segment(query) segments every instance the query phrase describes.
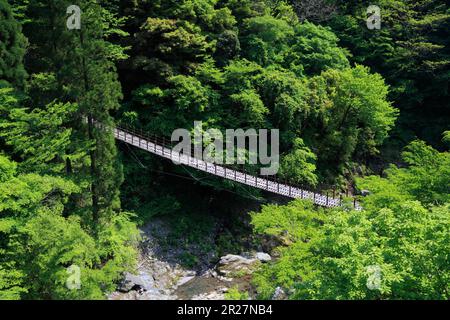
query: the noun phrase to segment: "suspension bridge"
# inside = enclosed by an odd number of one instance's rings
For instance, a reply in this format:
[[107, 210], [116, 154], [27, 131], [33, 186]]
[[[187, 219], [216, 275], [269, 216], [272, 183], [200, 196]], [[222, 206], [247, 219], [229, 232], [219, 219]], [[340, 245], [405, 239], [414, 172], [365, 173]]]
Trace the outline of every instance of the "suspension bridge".
[[[209, 174], [272, 193], [294, 199], [301, 199], [310, 200], [317, 205], [324, 207], [330, 208], [342, 206], [349, 201], [343, 201], [344, 196], [341, 192], [338, 196], [335, 192], [323, 194], [303, 189], [299, 187], [273, 180], [266, 177], [255, 176], [251, 174], [223, 166], [201, 160], [189, 155], [173, 151], [171, 147], [165, 140], [155, 136], [146, 135], [133, 129], [117, 126], [113, 128], [113, 135], [117, 140], [146, 151], [160, 157], [168, 159], [177, 164], [184, 165]], [[352, 204], [355, 209], [359, 211], [363, 209], [354, 197]], [[94, 120], [97, 126], [104, 127], [104, 126]]]

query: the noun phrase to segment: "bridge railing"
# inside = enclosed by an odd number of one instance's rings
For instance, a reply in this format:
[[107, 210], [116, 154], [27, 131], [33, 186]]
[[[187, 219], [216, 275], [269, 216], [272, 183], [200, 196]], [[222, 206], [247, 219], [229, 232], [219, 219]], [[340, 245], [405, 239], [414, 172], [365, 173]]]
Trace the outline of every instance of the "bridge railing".
[[[96, 125], [105, 129], [112, 130], [116, 139], [167, 159], [171, 160], [175, 163], [185, 165], [210, 174], [266, 191], [292, 198], [308, 199], [312, 201], [316, 204], [325, 207], [337, 207], [342, 206], [349, 201], [344, 201], [344, 194], [339, 191], [338, 198], [335, 190], [329, 191], [324, 194], [314, 191], [310, 191], [303, 187], [296, 186], [289, 183], [280, 181], [266, 176], [262, 177], [224, 165], [219, 165], [201, 160], [196, 158], [192, 155], [181, 154], [173, 151], [172, 144], [170, 140], [153, 135], [149, 135], [135, 129], [123, 126], [118, 126], [114, 127], [106, 126], [99, 122], [94, 121]], [[357, 210], [362, 209], [354, 197], [351, 205]]]

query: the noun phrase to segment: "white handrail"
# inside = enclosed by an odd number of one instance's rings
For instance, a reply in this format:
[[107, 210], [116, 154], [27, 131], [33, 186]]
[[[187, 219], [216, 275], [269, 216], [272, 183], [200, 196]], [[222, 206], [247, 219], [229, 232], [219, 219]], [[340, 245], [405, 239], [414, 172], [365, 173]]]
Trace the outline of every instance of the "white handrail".
[[[175, 152], [171, 149], [152, 141], [133, 134], [121, 128], [114, 128], [114, 135], [116, 139], [144, 150], [164, 158], [172, 160], [173, 162], [188, 166], [207, 173], [253, 187], [277, 194], [296, 199], [307, 199], [311, 200], [317, 205], [330, 208], [342, 206], [345, 202], [340, 199], [305, 190], [292, 186], [273, 181], [263, 178], [254, 176], [218, 165], [194, 158], [194, 157]], [[355, 200], [354, 206], [359, 212], [362, 208]]]

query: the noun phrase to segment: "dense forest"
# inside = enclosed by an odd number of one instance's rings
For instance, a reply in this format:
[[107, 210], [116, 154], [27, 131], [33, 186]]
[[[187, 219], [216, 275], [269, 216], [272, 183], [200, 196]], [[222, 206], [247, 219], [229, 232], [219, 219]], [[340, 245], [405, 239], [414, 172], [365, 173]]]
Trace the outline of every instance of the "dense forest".
[[[450, 27], [450, 8], [445, 0], [381, 0], [375, 1], [305, 0], [0, 0], [0, 299], [104, 299], [118, 288], [125, 274], [135, 272], [141, 258], [142, 229], [164, 216], [174, 227], [173, 241], [181, 252], [181, 263], [193, 268], [203, 260], [190, 251], [191, 243], [200, 243], [216, 218], [222, 221], [209, 263], [216, 263], [222, 255], [243, 253], [242, 232], [248, 240], [245, 249], [270, 245], [271, 261], [260, 265], [250, 274], [234, 275], [246, 279], [246, 285], [236, 285], [227, 292], [226, 299], [271, 299], [281, 291], [284, 299], [450, 299]], [[194, 131], [194, 121], [202, 121], [204, 131], [213, 128], [280, 129], [280, 179], [313, 190], [352, 193], [364, 208], [359, 212], [350, 205], [332, 209], [320, 208], [308, 201], [276, 199], [266, 193], [159, 159], [151, 154], [115, 141], [113, 134], [94, 125], [94, 120], [110, 126], [128, 126], [169, 140], [174, 129], [183, 128]], [[367, 28], [367, 7], [373, 3], [381, 7], [381, 29]], [[81, 8], [81, 28], [68, 28], [72, 4]], [[67, 285], [70, 267], [78, 266], [81, 285], [74, 289]], [[255, 173], [259, 166], [245, 164], [245, 170]]]

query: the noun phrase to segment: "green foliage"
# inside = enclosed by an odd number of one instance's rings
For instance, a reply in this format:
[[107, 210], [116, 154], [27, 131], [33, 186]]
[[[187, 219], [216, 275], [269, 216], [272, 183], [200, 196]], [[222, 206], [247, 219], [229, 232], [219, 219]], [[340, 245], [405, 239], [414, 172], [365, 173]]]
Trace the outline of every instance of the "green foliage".
[[259, 297], [263, 299], [270, 299], [277, 287], [289, 288], [299, 281], [310, 278], [313, 271], [313, 267], [304, 262], [313, 255], [309, 251], [310, 246], [309, 243], [311, 239], [317, 237], [325, 217], [323, 210], [315, 210], [311, 202], [295, 200], [286, 206], [277, 206], [271, 205], [263, 207], [261, 213], [252, 213], [252, 223], [257, 234], [263, 234], [280, 240], [286, 247], [281, 247], [277, 249], [280, 257], [275, 264], [263, 265], [261, 269], [254, 275], [253, 282], [257, 287]]
[[17, 166], [17, 164], [8, 160], [8, 159], [1, 155], [0, 160], [0, 182], [5, 182], [11, 179], [12, 179], [16, 172]]
[[[135, 114], [134, 125], [142, 126], [144, 130], [164, 135], [178, 128], [192, 129], [194, 121], [203, 121], [206, 130], [213, 127], [223, 131], [228, 128], [276, 128], [281, 130], [281, 152], [289, 158], [285, 160], [285, 169], [293, 170], [294, 158], [317, 159], [317, 171], [313, 166], [295, 167], [295, 172], [283, 172], [283, 176], [294, 181], [315, 185], [320, 182], [332, 182], [338, 176], [347, 174], [354, 161], [376, 154], [393, 126], [397, 114], [387, 101], [388, 88], [381, 77], [360, 66], [350, 68], [347, 51], [339, 46], [339, 39], [330, 29], [307, 22], [301, 23], [293, 16], [293, 10], [283, 1], [271, 2], [225, 1], [220, 5], [214, 1], [194, 1], [167, 4], [158, 2], [135, 4], [136, 16], [129, 21], [136, 39], [131, 60], [132, 67], [140, 70], [141, 76], [127, 81], [132, 98], [122, 111], [124, 115]], [[211, 23], [219, 12], [227, 17], [219, 28], [213, 27]], [[305, 155], [301, 155], [294, 142], [298, 138], [303, 139]]]
[[361, 189], [373, 190], [377, 195], [370, 197], [366, 200], [367, 204], [380, 207], [389, 206], [396, 203], [401, 204], [401, 200], [407, 200], [418, 199], [424, 206], [443, 205], [450, 202], [450, 186], [448, 182], [450, 181], [450, 153], [446, 152], [440, 153], [421, 141], [415, 141], [408, 146], [403, 153], [403, 160], [409, 165], [408, 168], [398, 168], [393, 166], [387, 170], [388, 178], [382, 178], [374, 176], [368, 177], [360, 180], [359, 184]]
[[348, 53], [344, 50], [338, 47], [338, 39], [329, 29], [309, 23], [290, 22], [283, 19], [270, 16], [264, 16], [260, 17], [255, 17], [247, 20], [243, 27], [243, 55], [250, 60], [254, 61], [263, 66], [272, 65], [279, 65], [284, 68], [292, 70], [299, 76], [320, 74], [320, 72], [329, 68], [340, 69], [350, 67], [347, 58]]
[[295, 30], [295, 37], [296, 41], [292, 47], [286, 60], [292, 68], [301, 65], [307, 75], [315, 75], [326, 69], [342, 69], [350, 66], [347, 58], [348, 52], [338, 46], [338, 39], [336, 35], [326, 28], [309, 23], [298, 24]]
[[393, 137], [400, 141], [401, 147], [413, 140], [419, 138], [435, 145], [440, 145], [440, 136], [443, 131], [448, 129], [449, 118], [448, 89], [450, 55], [449, 36], [449, 22], [450, 18], [448, 2], [441, 0], [383, 0], [376, 3], [381, 9], [382, 25], [381, 30], [370, 30], [365, 27], [367, 4], [363, 2], [338, 1], [339, 11], [328, 23], [340, 37], [342, 46], [348, 48], [352, 54], [352, 61], [369, 66], [375, 71], [380, 73], [392, 87], [389, 98], [395, 102], [395, 106], [401, 110], [399, 126]]
[[239, 291], [239, 288], [235, 286], [235, 287], [230, 288], [225, 294], [225, 300], [233, 301], [244, 300], [249, 300], [249, 296], [247, 292], [243, 292]]
[[[448, 127], [448, 10], [445, 1], [382, 0], [382, 30], [366, 29], [366, 5], [363, 1], [211, 0], [78, 1], [83, 13], [81, 31], [67, 30], [65, 8], [72, 4], [69, 0], [0, 0], [0, 299], [100, 299], [113, 289], [122, 272], [133, 268], [135, 260], [136, 224], [142, 225], [157, 214], [173, 219], [174, 228], [165, 241], [186, 251], [179, 256], [186, 266], [192, 267], [204, 261], [190, 252], [196, 245], [204, 257], [216, 247], [204, 240], [214, 227], [211, 219], [196, 215], [188, 216], [171, 189], [157, 172], [168, 172], [170, 166], [145, 153], [123, 151], [121, 165], [113, 134], [93, 124], [93, 119], [114, 126], [113, 114], [120, 121], [165, 137], [178, 127], [193, 130], [193, 121], [203, 121], [203, 129], [280, 129], [281, 177], [299, 184], [316, 185], [354, 179], [354, 168], [371, 162], [391, 134], [399, 114], [396, 107], [402, 111], [394, 136], [410, 143], [417, 134], [443, 148], [439, 137]], [[283, 287], [291, 298], [332, 299], [448, 299], [450, 159], [448, 152], [440, 152], [416, 140], [402, 153], [404, 167], [390, 166], [384, 177], [372, 176], [358, 179], [358, 188], [372, 193], [362, 201], [365, 211], [315, 209], [311, 203], [295, 201], [286, 206], [266, 206], [252, 217], [256, 232], [279, 240], [284, 246], [277, 249], [281, 257], [274, 263], [266, 264], [253, 276], [261, 298], [271, 298], [276, 287]], [[69, 291], [65, 285], [71, 264], [81, 267], [82, 289]], [[233, 232], [224, 232], [217, 240], [217, 252], [238, 251]], [[244, 187], [214, 179], [213, 187], [249, 193]], [[248, 299], [234, 287], [226, 296], [232, 299]], [[137, 215], [121, 211], [121, 200], [129, 209], [136, 209]], [[373, 272], [380, 269], [382, 279], [373, 279]], [[126, 180], [121, 197], [119, 192], [125, 171]], [[301, 9], [320, 6], [317, 13]], [[367, 283], [380, 285], [369, 290]], [[450, 140], [446, 131], [442, 143]]]
[[[140, 33], [136, 34], [136, 39], [139, 43], [138, 50], [145, 50], [140, 58], [138, 55], [136, 67], [140, 67], [149, 72], [155, 72], [167, 76], [176, 75], [178, 71], [189, 68], [197, 62], [202, 61], [210, 46], [207, 42], [206, 37], [200, 34], [201, 29], [188, 21], [178, 22], [170, 19], [148, 18], [146, 22], [142, 25]], [[153, 42], [158, 42], [157, 48], [149, 45]], [[147, 56], [152, 58], [147, 59]]]
[[245, 23], [244, 29], [247, 36], [244, 42], [247, 57], [251, 60], [256, 62], [261, 65], [265, 66], [276, 61], [278, 59], [278, 54], [286, 49], [287, 39], [293, 37], [294, 33], [293, 29], [286, 21], [269, 16], [262, 16], [249, 19]]
[[[0, 298], [5, 299], [16, 299], [20, 298], [37, 299], [103, 299], [105, 293], [114, 289], [114, 284], [124, 270], [131, 270], [136, 257], [134, 247], [138, 234], [135, 227], [126, 215], [114, 217], [102, 230], [97, 240], [85, 231], [81, 218], [66, 211], [68, 201], [75, 194], [80, 192], [80, 188], [70, 181], [55, 177], [32, 174], [18, 175], [14, 174], [15, 164], [0, 155], [1, 171], [0, 190], [2, 195], [0, 201], [0, 271], [1, 276], [0, 287]], [[81, 268], [81, 290], [69, 290], [66, 285], [69, 274], [66, 269], [73, 264]]]
[[294, 142], [294, 151], [288, 155], [284, 157], [281, 166], [279, 174], [283, 177], [295, 183], [300, 184], [305, 184], [314, 186], [318, 183], [316, 174], [315, 176], [316, 165], [315, 167], [316, 156], [310, 149], [306, 147], [302, 139], [297, 138]]
[[21, 31], [21, 26], [15, 19], [10, 6], [6, 0], [1, 0], [0, 4], [0, 81], [5, 80], [19, 86], [23, 86], [26, 74], [22, 61], [26, 50], [27, 42]]
[[[448, 299], [450, 273], [448, 267], [450, 256], [450, 216], [448, 179], [448, 153], [440, 153], [421, 142], [414, 142], [405, 150], [404, 157], [410, 167], [399, 169], [390, 168], [386, 178], [372, 177], [361, 179], [358, 184], [360, 188], [370, 190], [371, 194], [361, 200], [364, 210], [360, 212], [342, 209], [326, 210], [326, 214], [300, 202], [294, 202], [285, 207], [266, 206], [261, 213], [252, 215], [255, 232], [281, 238], [286, 246], [278, 249], [281, 256], [273, 265], [266, 265], [255, 275], [254, 280], [261, 298], [268, 299], [272, 296], [276, 287], [283, 287], [292, 299]], [[435, 171], [427, 174], [433, 165]], [[444, 162], [441, 167], [437, 162]]]
[[[324, 227], [324, 237], [313, 244], [315, 250], [324, 250], [314, 265], [321, 265], [317, 277], [311, 281], [299, 284], [297, 298], [310, 296], [325, 299], [448, 299], [448, 271], [445, 265], [449, 259], [448, 244], [448, 207], [437, 207], [432, 210], [425, 209], [418, 201], [407, 201], [394, 210], [386, 208], [366, 212], [366, 214], [356, 213], [339, 213]], [[379, 287], [371, 290], [367, 283], [371, 279], [369, 266], [377, 266], [381, 271]]]
[[139, 200], [137, 200], [137, 204], [139, 207], [136, 211], [137, 217], [136, 221], [139, 226], [143, 226], [155, 216], [160, 216], [172, 214], [180, 209], [181, 205], [173, 196], [167, 196], [163, 198], [160, 197], [156, 200], [151, 201], [146, 204], [142, 206], [139, 206]]
[[[306, 135], [305, 141], [317, 147], [318, 163], [319, 170], [328, 175], [333, 172], [343, 172], [345, 167], [351, 160], [370, 156], [378, 153], [378, 148], [387, 137], [389, 132], [394, 125], [398, 113], [387, 100], [388, 89], [380, 75], [370, 74], [368, 69], [360, 65], [354, 68], [341, 71], [329, 70], [312, 79], [309, 85], [312, 91], [309, 100], [312, 104], [314, 122], [304, 130]], [[318, 127], [320, 134], [316, 133]]]
[[[313, 234], [317, 232], [317, 228], [325, 217], [322, 209], [315, 211], [313, 204], [309, 201], [304, 201], [296, 200], [286, 206], [270, 205], [264, 206], [260, 213], [255, 212], [251, 214], [252, 218], [252, 224], [254, 227], [256, 233], [271, 235], [269, 236], [281, 237], [288, 243], [299, 241], [306, 241], [311, 238]], [[302, 228], [298, 228], [301, 224]]]
[[444, 131], [443, 138], [442, 140], [444, 140], [442, 141], [450, 145], [450, 131], [446, 131], [445, 133]]
[[[70, 32], [65, 28], [66, 18], [65, 9], [72, 3], [62, 0], [49, 1], [13, 1], [15, 13], [21, 20], [31, 45], [26, 59], [32, 75], [23, 92], [16, 89], [23, 88], [22, 60], [24, 51], [19, 25], [13, 21], [11, 11], [0, 1], [1, 16], [0, 29], [2, 36], [0, 66], [9, 69], [4, 75], [0, 67], [0, 147], [2, 151], [0, 158], [0, 299], [104, 299], [106, 293], [113, 291], [122, 273], [135, 267], [138, 233], [131, 214], [120, 212], [119, 187], [122, 179], [114, 139], [111, 133], [83, 123], [83, 114], [107, 124], [113, 124], [109, 112], [118, 109], [122, 94], [113, 62], [125, 58], [124, 48], [105, 40], [125, 36], [126, 32], [117, 28], [124, 19], [116, 20], [114, 14], [99, 6], [96, 1], [86, 0], [79, 4], [83, 11], [83, 27], [81, 32]], [[69, 275], [67, 268], [74, 265], [81, 269], [81, 290], [70, 290], [66, 285]], [[4, 156], [4, 152], [18, 162], [12, 162]], [[4, 52], [2, 45], [6, 45], [12, 52]], [[1, 32], [3, 25], [9, 33]], [[9, 42], [3, 42], [3, 34]], [[13, 89], [4, 79], [13, 84]]]
[[31, 111], [24, 108], [9, 108], [1, 112], [8, 115], [0, 121], [0, 137], [4, 138], [7, 145], [11, 145], [16, 154], [20, 156], [23, 161], [20, 168], [25, 171], [46, 172], [60, 173], [65, 171], [67, 159], [79, 157], [81, 155], [69, 155], [71, 143], [72, 129], [64, 127], [69, 115], [73, 113], [78, 107], [72, 104], [52, 103], [44, 109], [35, 109]]
[[241, 91], [240, 93], [231, 95], [230, 98], [233, 105], [237, 110], [238, 113], [246, 119], [248, 126], [253, 127], [263, 127], [265, 122], [265, 117], [269, 112], [269, 111], [261, 100], [260, 96], [253, 90], [247, 90], [245, 91]]

